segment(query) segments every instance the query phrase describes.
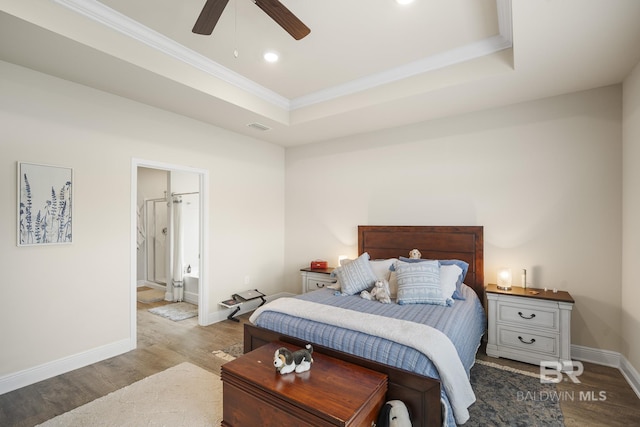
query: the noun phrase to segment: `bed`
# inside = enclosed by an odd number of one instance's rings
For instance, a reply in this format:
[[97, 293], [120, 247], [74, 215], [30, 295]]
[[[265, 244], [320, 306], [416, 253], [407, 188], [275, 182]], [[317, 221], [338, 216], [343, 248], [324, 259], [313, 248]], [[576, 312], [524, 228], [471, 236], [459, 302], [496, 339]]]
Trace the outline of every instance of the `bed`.
[[[484, 293], [483, 256], [483, 227], [477, 226], [358, 226], [358, 254], [367, 252], [372, 260], [394, 258], [407, 255], [411, 249], [418, 248], [424, 259], [455, 259], [465, 261], [469, 266], [462, 289], [464, 300], [457, 300], [449, 307], [420, 304], [396, 305], [363, 300], [358, 295], [346, 297], [330, 290], [316, 291], [299, 296], [299, 304], [325, 304], [327, 310], [344, 310], [352, 315], [356, 310], [363, 319], [368, 319], [373, 306], [384, 310], [389, 322], [417, 321], [424, 318], [433, 323], [433, 328], [457, 335], [451, 339], [467, 375], [475, 359], [475, 354], [486, 327], [486, 320], [482, 306]], [[398, 399], [404, 401], [411, 411], [413, 426], [455, 425], [450, 399], [456, 397], [449, 385], [449, 394], [445, 390], [449, 382], [442, 383], [438, 370], [430, 360], [416, 349], [402, 344], [390, 344], [391, 338], [382, 336], [362, 335], [362, 331], [354, 331], [288, 314], [269, 311], [261, 313], [256, 324], [245, 324], [244, 351], [248, 352], [266, 343], [278, 340], [301, 346], [312, 341], [315, 350], [387, 374], [389, 379], [388, 400]], [[338, 336], [341, 343], [333, 340]]]

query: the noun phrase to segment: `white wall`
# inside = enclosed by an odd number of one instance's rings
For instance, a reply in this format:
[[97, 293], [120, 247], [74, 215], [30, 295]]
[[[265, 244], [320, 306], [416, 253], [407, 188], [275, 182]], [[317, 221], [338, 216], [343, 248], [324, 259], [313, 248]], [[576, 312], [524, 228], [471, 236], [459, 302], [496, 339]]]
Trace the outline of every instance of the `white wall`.
[[355, 256], [357, 249], [357, 225], [483, 225], [485, 241], [485, 283], [495, 282], [496, 270], [503, 265], [516, 269], [526, 268], [535, 286], [568, 290], [576, 301], [572, 319], [572, 343], [619, 352], [621, 344], [620, 324], [621, 290], [621, 108], [621, 89], [619, 85], [445, 119], [309, 146], [286, 149], [286, 283], [290, 290], [298, 289], [299, 277], [296, 271], [313, 259], [322, 258], [335, 265], [339, 254]]
[[622, 290], [622, 353], [636, 369], [640, 371], [640, 312], [637, 305], [640, 300], [640, 284], [637, 279], [640, 254], [640, 170], [638, 166], [640, 160], [640, 62], [625, 80], [623, 86], [623, 163], [624, 169], [623, 198], [623, 227]]
[[[37, 378], [49, 364], [75, 358], [67, 367], [71, 369], [78, 360], [88, 363], [99, 354], [104, 357], [127, 349], [131, 344], [131, 309], [132, 269], [131, 202], [132, 158], [209, 170], [209, 254], [202, 262], [208, 264], [209, 311], [219, 311], [217, 301], [228, 298], [232, 292], [245, 289], [244, 276], [251, 276], [253, 284], [269, 295], [278, 292], [282, 283], [284, 244], [284, 148], [221, 130], [212, 126], [9, 64], [0, 61], [0, 183], [5, 199], [0, 208], [0, 232], [5, 238], [0, 241], [0, 291], [0, 322], [3, 326], [0, 360], [0, 382], [7, 385], [14, 376]], [[16, 247], [16, 164], [17, 160], [73, 167], [74, 173], [74, 197], [73, 244], [42, 247]]]

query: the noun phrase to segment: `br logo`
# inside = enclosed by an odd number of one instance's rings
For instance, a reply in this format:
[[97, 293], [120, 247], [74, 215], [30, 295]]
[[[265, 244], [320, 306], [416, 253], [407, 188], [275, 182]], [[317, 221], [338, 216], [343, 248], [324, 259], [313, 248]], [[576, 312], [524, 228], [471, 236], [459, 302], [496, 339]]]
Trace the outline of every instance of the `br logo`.
[[577, 377], [581, 375], [584, 371], [584, 368], [582, 363], [578, 361], [566, 361], [562, 362], [556, 361], [540, 361], [540, 382], [544, 384], [554, 383], [556, 384], [562, 382], [564, 375], [574, 383], [578, 384], [582, 382]]

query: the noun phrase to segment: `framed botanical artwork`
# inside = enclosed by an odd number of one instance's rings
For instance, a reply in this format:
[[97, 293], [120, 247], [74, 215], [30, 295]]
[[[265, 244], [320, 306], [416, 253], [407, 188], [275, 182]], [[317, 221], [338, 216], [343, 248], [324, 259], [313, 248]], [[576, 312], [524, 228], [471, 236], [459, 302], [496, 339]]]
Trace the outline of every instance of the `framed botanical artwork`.
[[18, 174], [18, 192], [17, 203], [18, 213], [17, 242], [18, 246], [61, 244], [67, 244], [72, 243], [73, 172], [72, 168], [22, 162], [18, 162], [17, 166]]

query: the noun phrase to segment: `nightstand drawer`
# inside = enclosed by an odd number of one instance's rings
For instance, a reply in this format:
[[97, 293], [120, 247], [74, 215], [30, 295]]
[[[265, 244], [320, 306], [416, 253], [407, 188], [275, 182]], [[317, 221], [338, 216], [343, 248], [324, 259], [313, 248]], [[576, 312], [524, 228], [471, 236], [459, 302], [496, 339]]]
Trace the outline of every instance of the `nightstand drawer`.
[[552, 357], [558, 357], [559, 353], [558, 346], [558, 335], [554, 334], [547, 334], [529, 331], [530, 330], [519, 330], [498, 326], [498, 345], [515, 349], [527, 352], [543, 353]]
[[331, 285], [336, 283], [336, 280], [328, 279], [319, 279], [315, 277], [307, 277], [305, 289], [305, 292], [308, 292], [324, 288]]
[[524, 304], [518, 301], [498, 301], [498, 317], [497, 321], [500, 323], [509, 323], [521, 325], [527, 327], [545, 328], [555, 331], [559, 331], [559, 310], [556, 303], [555, 308], [553, 303], [531, 304]]
[[307, 268], [301, 269], [302, 287], [302, 293], [313, 291], [326, 288], [331, 285], [336, 283], [338, 280], [331, 276], [331, 272], [335, 269], [331, 268], [316, 270]]

